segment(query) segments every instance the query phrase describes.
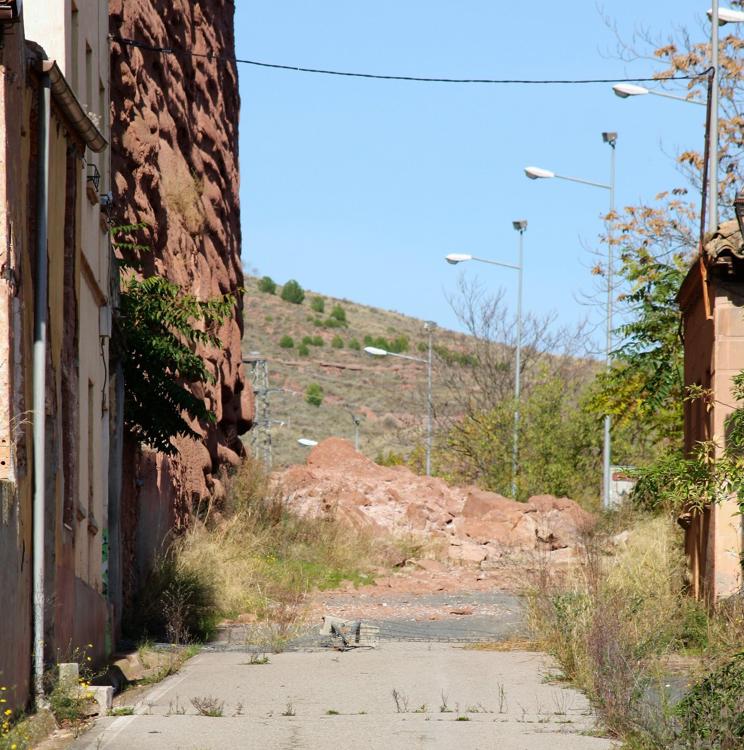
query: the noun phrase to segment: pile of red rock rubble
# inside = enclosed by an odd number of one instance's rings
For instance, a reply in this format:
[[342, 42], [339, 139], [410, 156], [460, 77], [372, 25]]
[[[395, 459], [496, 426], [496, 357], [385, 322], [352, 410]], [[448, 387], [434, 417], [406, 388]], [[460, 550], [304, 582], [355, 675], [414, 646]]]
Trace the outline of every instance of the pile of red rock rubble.
[[384, 467], [376, 464], [355, 450], [351, 444], [339, 438], [329, 438], [312, 449], [304, 466], [293, 466], [276, 476], [287, 494], [290, 504], [308, 515], [331, 514], [355, 527], [387, 534], [417, 534], [442, 545], [449, 560], [478, 564], [484, 569], [506, 558], [538, 552], [547, 554], [554, 562], [570, 560], [584, 533], [594, 524], [594, 517], [570, 499], [543, 495], [531, 497], [528, 502], [519, 502], [473, 487], [454, 487], [440, 479], [418, 476], [405, 467]]

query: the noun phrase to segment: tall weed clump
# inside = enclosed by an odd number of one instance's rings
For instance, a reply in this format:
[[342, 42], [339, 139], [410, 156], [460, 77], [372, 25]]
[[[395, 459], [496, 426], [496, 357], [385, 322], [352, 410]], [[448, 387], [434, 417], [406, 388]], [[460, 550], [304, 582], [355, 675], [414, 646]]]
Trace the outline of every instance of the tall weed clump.
[[311, 590], [335, 587], [346, 579], [357, 584], [371, 581], [370, 569], [392, 560], [395, 551], [393, 544], [378, 540], [360, 529], [351, 533], [348, 526], [331, 515], [313, 516], [301, 514], [290, 506], [285, 490], [271, 481], [262, 464], [247, 457], [229, 481], [224, 503], [200, 519], [195, 519], [190, 529], [172, 544], [172, 554], [183, 570], [207, 576], [215, 612], [221, 617], [231, 617], [245, 613], [253, 613], [260, 619], [270, 620], [300, 618], [304, 599]]
[[544, 567], [538, 566], [538, 574], [529, 595], [529, 613], [532, 626], [545, 649], [554, 656], [565, 676], [587, 692], [606, 726], [619, 736], [634, 739], [639, 747], [668, 747], [673, 724], [658, 705], [664, 701], [663, 688], [659, 694], [658, 665], [664, 656], [687, 649], [703, 649], [707, 644], [707, 620], [700, 606], [683, 593], [684, 558], [678, 536], [668, 516], [637, 520], [624, 545], [611, 544], [609, 535], [598, 532], [586, 537], [581, 563], [570, 577], [558, 578]]

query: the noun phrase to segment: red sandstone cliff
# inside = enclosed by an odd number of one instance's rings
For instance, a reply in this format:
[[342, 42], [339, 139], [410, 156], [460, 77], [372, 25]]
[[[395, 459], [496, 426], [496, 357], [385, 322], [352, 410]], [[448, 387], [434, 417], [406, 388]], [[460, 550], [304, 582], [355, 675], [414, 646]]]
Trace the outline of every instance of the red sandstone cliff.
[[[252, 391], [246, 384], [240, 353], [243, 328], [241, 288], [238, 140], [239, 103], [237, 69], [234, 59], [233, 0], [212, 0], [207, 4], [192, 0], [110, 0], [111, 64], [111, 152], [115, 223], [144, 222], [151, 228], [148, 240], [153, 252], [142, 255], [146, 272], [156, 271], [204, 299], [230, 292], [238, 299], [234, 317], [223, 325], [220, 334], [222, 350], [204, 349], [216, 382], [202, 389], [207, 405], [217, 415], [216, 425], [202, 427], [204, 442], [179, 441], [180, 460], [172, 461], [145, 451], [130, 462], [124, 493], [140, 495], [140, 509], [147, 507], [143, 495], [166, 506], [168, 522], [178, 525], [190, 506], [207, 496], [221, 494], [220, 467], [236, 462], [243, 450], [239, 435], [248, 429], [253, 415]], [[146, 45], [214, 54], [218, 59], [160, 53], [119, 43], [115, 37], [131, 38]]]

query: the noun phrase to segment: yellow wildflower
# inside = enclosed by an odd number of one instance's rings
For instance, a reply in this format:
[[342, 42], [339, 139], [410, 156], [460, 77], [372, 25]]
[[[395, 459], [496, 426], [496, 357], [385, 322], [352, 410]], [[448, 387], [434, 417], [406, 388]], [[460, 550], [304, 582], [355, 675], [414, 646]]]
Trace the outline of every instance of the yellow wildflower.
[[5, 715], [8, 716], [12, 714], [12, 713], [11, 709], [6, 709], [4, 712]]

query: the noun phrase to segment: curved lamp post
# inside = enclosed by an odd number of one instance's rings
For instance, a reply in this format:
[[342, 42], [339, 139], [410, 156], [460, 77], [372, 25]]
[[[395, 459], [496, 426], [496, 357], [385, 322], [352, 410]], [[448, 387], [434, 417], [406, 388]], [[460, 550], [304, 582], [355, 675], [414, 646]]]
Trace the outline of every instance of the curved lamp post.
[[[527, 177], [534, 180], [556, 178], [604, 189], [609, 191], [610, 214], [614, 213], [615, 205], [615, 164], [617, 132], [602, 132], [603, 141], [611, 147], [610, 182], [605, 184], [557, 174], [548, 170], [536, 167], [526, 167], [524, 171]], [[607, 261], [606, 342], [606, 367], [608, 371], [611, 363], [612, 339], [612, 317], [613, 313], [612, 294], [613, 260], [611, 222], [608, 226]], [[603, 507], [610, 508], [611, 456], [611, 417], [605, 414], [604, 423], [603, 471]]]
[[416, 362], [422, 363], [427, 365], [427, 431], [426, 454], [426, 476], [431, 476], [432, 433], [433, 433], [432, 420], [433, 407], [432, 396], [432, 344], [433, 330], [435, 326], [434, 322], [429, 321], [425, 324], [428, 335], [428, 357], [425, 359], [413, 356], [388, 351], [381, 348], [370, 346], [364, 347], [364, 352], [370, 356], [381, 357], [386, 357], [390, 356]]
[[650, 95], [657, 96], [706, 107], [705, 102], [672, 94], [659, 90], [651, 89], [638, 85], [627, 83], [619, 83], [612, 87], [614, 93], [619, 97], [623, 99], [637, 96]]
[[[515, 357], [515, 403], [512, 456], [512, 474], [511, 489], [512, 497], [516, 499], [519, 452], [520, 403], [521, 389], [521, 359], [522, 337], [522, 307], [523, 285], [523, 236], [527, 226], [527, 220], [512, 221], [513, 227], [519, 234], [519, 261], [517, 265], [476, 257], [469, 254], [452, 253], [446, 256], [444, 260], [453, 265], [463, 262], [474, 261], [516, 270], [518, 274], [517, 319], [517, 339]], [[555, 176], [554, 174], [538, 168], [529, 168], [539, 171], [542, 176]]]
[[313, 447], [318, 445], [318, 441], [312, 439], [306, 438], [299, 438], [297, 441], [301, 446], [306, 447]]

